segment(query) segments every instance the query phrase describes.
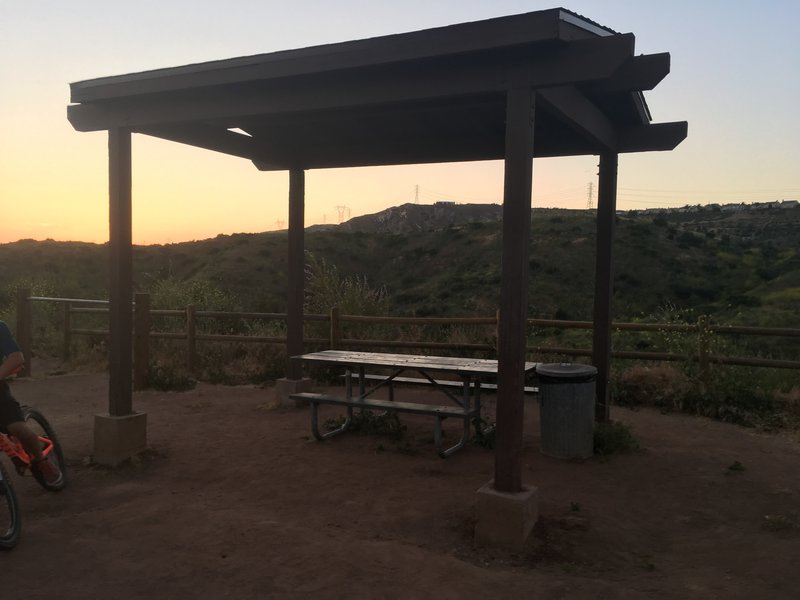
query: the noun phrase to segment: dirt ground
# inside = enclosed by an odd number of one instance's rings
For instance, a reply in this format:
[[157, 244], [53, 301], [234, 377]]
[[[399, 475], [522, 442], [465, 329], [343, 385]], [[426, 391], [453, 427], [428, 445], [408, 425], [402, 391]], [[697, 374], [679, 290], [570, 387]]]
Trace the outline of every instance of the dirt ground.
[[[473, 547], [475, 491], [493, 476], [493, 452], [474, 444], [443, 460], [434, 453], [431, 418], [402, 417], [408, 429], [403, 442], [351, 433], [320, 444], [311, 438], [308, 408], [272, 409], [273, 389], [204, 385], [185, 393], [137, 392], [134, 408], [147, 413], [149, 451], [134, 463], [112, 470], [91, 464], [93, 415], [107, 411], [107, 375], [99, 374], [40, 376], [15, 382], [14, 395], [46, 413], [62, 440], [70, 470], [70, 487], [58, 494], [46, 493], [30, 478], [12, 476], [24, 515], [22, 539], [16, 550], [1, 554], [0, 596], [32, 599], [347, 598], [578, 598], [769, 598], [800, 598], [800, 440], [797, 435], [768, 435], [703, 419], [615, 409], [611, 417], [631, 425], [643, 451], [574, 463], [545, 457], [539, 452], [538, 405], [530, 399], [525, 422], [524, 480], [538, 487], [540, 520], [524, 552], [517, 555]], [[433, 392], [408, 389], [398, 393], [419, 397]]]

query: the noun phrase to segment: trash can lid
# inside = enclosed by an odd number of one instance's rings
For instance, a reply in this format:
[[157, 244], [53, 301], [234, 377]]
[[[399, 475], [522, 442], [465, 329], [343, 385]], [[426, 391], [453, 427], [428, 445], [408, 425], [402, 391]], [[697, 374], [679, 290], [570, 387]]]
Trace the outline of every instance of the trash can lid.
[[546, 363], [536, 367], [535, 372], [543, 381], [573, 383], [593, 381], [597, 374], [597, 368], [593, 366], [589, 365], [569, 363]]

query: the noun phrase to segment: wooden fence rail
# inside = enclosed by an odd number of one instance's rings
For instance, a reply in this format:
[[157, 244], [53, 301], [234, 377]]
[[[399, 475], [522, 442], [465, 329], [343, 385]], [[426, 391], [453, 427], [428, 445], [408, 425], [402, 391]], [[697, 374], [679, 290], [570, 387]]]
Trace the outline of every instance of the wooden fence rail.
[[[229, 342], [286, 345], [286, 335], [248, 335], [240, 333], [202, 333], [201, 321], [211, 319], [285, 323], [288, 315], [279, 313], [204, 311], [190, 305], [184, 310], [150, 309], [148, 294], [137, 294], [134, 304], [134, 383], [137, 388], [146, 385], [146, 373], [149, 361], [149, 340], [158, 339], [184, 341], [186, 349], [186, 366], [193, 373], [197, 365], [197, 344], [204, 342]], [[354, 326], [481, 326], [493, 328], [489, 337], [496, 340], [497, 317], [439, 317], [435, 318], [355, 315], [342, 315], [335, 306], [328, 314], [308, 314], [304, 316], [306, 324], [323, 323], [328, 324], [328, 336], [304, 336], [304, 345], [333, 348], [367, 348], [428, 350], [461, 352], [470, 351], [492, 353], [496, 347], [493, 343], [469, 341], [455, 342], [397, 339], [360, 339], [343, 335]], [[712, 365], [727, 365], [790, 369], [800, 369], [800, 360], [789, 360], [753, 357], [738, 357], [713, 354], [710, 339], [716, 335], [731, 335], [773, 337], [800, 337], [800, 329], [751, 327], [711, 324], [704, 315], [695, 324], [655, 323], [613, 323], [614, 332], [651, 332], [689, 334], [695, 338], [691, 350], [683, 353], [617, 350], [611, 352], [615, 359], [654, 361], [697, 361], [701, 378], [706, 378]], [[65, 359], [70, 357], [74, 336], [109, 336], [108, 329], [77, 327], [75, 321], [88, 315], [108, 315], [108, 301], [30, 296], [29, 290], [20, 290], [18, 295], [17, 318], [17, 338], [24, 353], [29, 357], [32, 345], [32, 302], [61, 304], [63, 311], [63, 335], [62, 352]], [[592, 357], [591, 349], [548, 345], [532, 345], [527, 348], [528, 354], [549, 356]], [[592, 330], [593, 324], [589, 321], [528, 319], [528, 327], [535, 329], [575, 329]], [[181, 331], [154, 330], [153, 318], [181, 320]], [[30, 375], [30, 361], [24, 374]]]

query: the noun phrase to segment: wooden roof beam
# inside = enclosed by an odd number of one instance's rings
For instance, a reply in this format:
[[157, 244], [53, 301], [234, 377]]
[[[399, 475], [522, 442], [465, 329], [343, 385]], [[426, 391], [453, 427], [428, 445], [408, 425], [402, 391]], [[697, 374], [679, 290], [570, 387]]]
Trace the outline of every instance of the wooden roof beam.
[[[666, 123], [651, 124], [617, 130], [617, 153], [625, 153], [655, 151], [668, 151], [674, 149], [687, 135], [688, 127], [687, 122], [672, 122]], [[585, 143], [580, 137], [557, 136], [549, 135], [538, 141], [535, 147], [535, 157], [560, 157], [586, 155], [587, 151]], [[598, 147], [597, 153], [601, 152]]]
[[619, 138], [618, 152], [623, 153], [651, 151], [671, 151], [688, 136], [688, 124], [685, 120], [680, 122], [674, 122], [651, 124], [619, 131]]
[[582, 88], [588, 94], [604, 95], [616, 93], [651, 90], [655, 88], [670, 72], [670, 53], [660, 53], [649, 55], [643, 55], [632, 57], [627, 61], [608, 79], [588, 83]]
[[224, 129], [200, 124], [184, 125], [162, 126], [156, 128], [149, 128], [145, 127], [134, 129], [135, 132], [179, 143], [186, 144], [243, 158], [252, 159], [258, 156], [258, 149], [253, 138]]
[[302, 145], [297, 145], [290, 140], [274, 139], [261, 145], [261, 155], [253, 162], [259, 170], [284, 170], [291, 164], [296, 164], [305, 169], [336, 168], [362, 166], [377, 166], [502, 159], [504, 152], [504, 136], [481, 133], [445, 138], [438, 136], [422, 136], [412, 139], [388, 138], [378, 145], [365, 144], [360, 140], [327, 139], [315, 138]]
[[[305, 147], [280, 138], [257, 137], [253, 138], [207, 126], [201, 128], [185, 127], [158, 128], [154, 130], [140, 129], [136, 132], [250, 159], [259, 170], [267, 171], [282, 170], [298, 164], [306, 168], [326, 168], [391, 165], [397, 164], [492, 160], [502, 159], [504, 151], [503, 137], [488, 132], [461, 136], [457, 144], [437, 137], [404, 139], [387, 139], [376, 147], [364, 146], [361, 140], [348, 143], [341, 139], [317, 140]], [[617, 153], [672, 150], [686, 137], [688, 127], [685, 121], [650, 125], [622, 130], [618, 134]], [[586, 155], [586, 146], [576, 137], [559, 136], [548, 144], [540, 143], [534, 148], [536, 157]], [[574, 126], [573, 131], [586, 136], [586, 131]], [[603, 147], [597, 142], [597, 153], [601, 152]]]
[[593, 145], [600, 146], [598, 150], [616, 152], [617, 144], [617, 136], [614, 126], [600, 110], [573, 86], [543, 89], [538, 91], [538, 95], [547, 111], [589, 140]]

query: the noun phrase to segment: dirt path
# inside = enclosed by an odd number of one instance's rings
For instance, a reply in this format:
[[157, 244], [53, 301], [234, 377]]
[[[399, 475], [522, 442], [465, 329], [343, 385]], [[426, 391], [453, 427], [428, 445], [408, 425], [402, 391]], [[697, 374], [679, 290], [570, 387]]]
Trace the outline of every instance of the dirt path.
[[[55, 496], [39, 489], [31, 479], [14, 478], [24, 517], [23, 540], [13, 552], [1, 554], [0, 595], [27, 599], [146, 598], [579, 598], [799, 598], [800, 591], [800, 442], [796, 436], [771, 436], [701, 419], [616, 409], [612, 417], [632, 425], [643, 452], [576, 463], [546, 458], [539, 453], [537, 404], [531, 402], [526, 419], [525, 479], [540, 488], [540, 522], [524, 553], [517, 555], [472, 548], [474, 492], [493, 476], [493, 453], [473, 445], [442, 461], [433, 451], [431, 419], [402, 418], [409, 430], [401, 443], [373, 436], [347, 435], [321, 444], [310, 439], [308, 409], [271, 409], [272, 389], [200, 385], [191, 393], [137, 393], [134, 406], [148, 415], [150, 452], [138, 462], [112, 471], [91, 465], [93, 414], [106, 411], [107, 377], [81, 374], [16, 382], [14, 392], [20, 400], [43, 409], [60, 433], [71, 471], [70, 488]], [[744, 470], [728, 468], [738, 461]]]

